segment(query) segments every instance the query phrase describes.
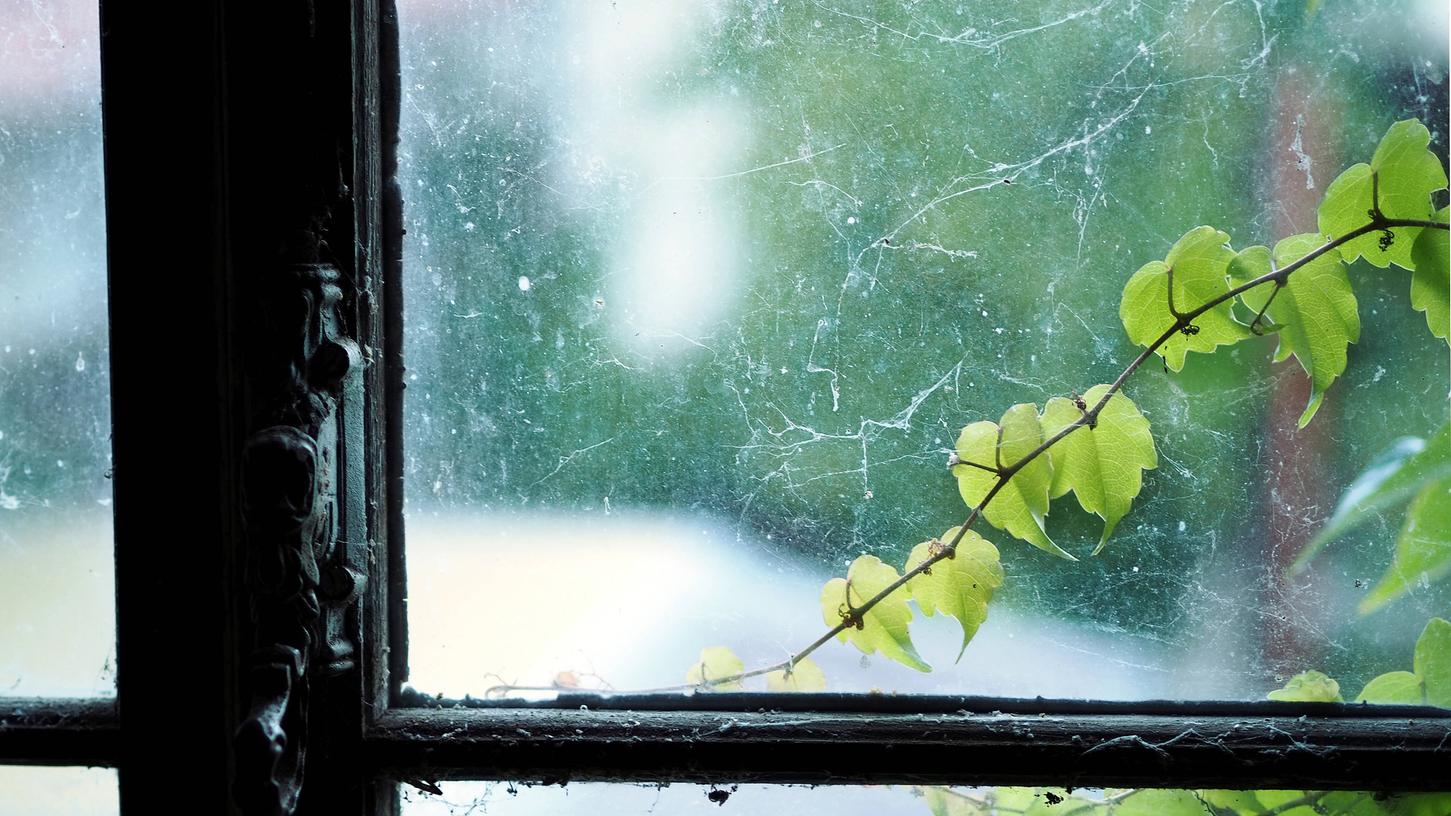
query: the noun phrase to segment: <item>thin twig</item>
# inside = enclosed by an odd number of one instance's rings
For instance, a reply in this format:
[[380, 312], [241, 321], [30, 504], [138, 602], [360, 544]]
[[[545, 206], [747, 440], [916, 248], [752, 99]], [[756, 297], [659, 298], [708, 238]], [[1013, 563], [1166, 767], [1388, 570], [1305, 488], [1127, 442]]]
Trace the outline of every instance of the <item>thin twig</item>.
[[1262, 306], [1257, 312], [1249, 326], [1249, 330], [1257, 336], [1262, 336], [1263, 332], [1259, 326], [1266, 314], [1268, 309], [1277, 295], [1287, 285], [1280, 281], [1276, 281], [1276, 285]]

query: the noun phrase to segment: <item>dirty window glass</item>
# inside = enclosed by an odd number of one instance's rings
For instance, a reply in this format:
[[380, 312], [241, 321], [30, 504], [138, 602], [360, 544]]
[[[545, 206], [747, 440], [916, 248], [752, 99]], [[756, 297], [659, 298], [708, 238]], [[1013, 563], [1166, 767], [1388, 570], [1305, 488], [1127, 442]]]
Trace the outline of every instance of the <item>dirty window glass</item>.
[[[748, 669], [780, 661], [822, 633], [821, 586], [864, 552], [900, 569], [912, 549], [967, 516], [946, 461], [964, 425], [1112, 381], [1135, 355], [1117, 311], [1125, 281], [1197, 224], [1218, 226], [1241, 248], [1316, 229], [1315, 207], [1332, 178], [1371, 153], [1391, 122], [1416, 117], [1431, 126], [1433, 152], [1446, 159], [1447, 9], [1442, 2], [1036, 0], [1032, 2], [486, 2], [401, 0], [403, 83], [400, 176], [405, 202], [405, 453], [411, 683], [450, 696], [548, 693], [549, 688], [648, 689], [682, 683], [704, 647], [728, 646]], [[1055, 501], [1046, 528], [1074, 563], [979, 524], [1000, 552], [1005, 577], [965, 654], [955, 620], [914, 614], [910, 633], [930, 673], [832, 642], [813, 654], [831, 689], [1113, 698], [1261, 698], [1306, 669], [1334, 677], [1349, 700], [1379, 673], [1407, 669], [1426, 622], [1451, 608], [1451, 582], [1429, 570], [1371, 612], [1366, 600], [1391, 562], [1407, 507], [1387, 506], [1296, 572], [1290, 568], [1367, 466], [1432, 437], [1447, 422], [1447, 349], [1408, 303], [1406, 272], [1351, 267], [1363, 332], [1314, 421], [1298, 430], [1309, 382], [1293, 360], [1273, 364], [1274, 337], [1252, 338], [1169, 371], [1154, 359], [1125, 388], [1152, 427], [1159, 460], [1104, 552], [1092, 555], [1103, 524], [1066, 497]]]
[[856, 816], [990, 816], [1005, 814], [1104, 816], [1209, 816], [1216, 813], [1237, 816], [1275, 816], [1279, 814], [1335, 813], [1374, 816], [1407, 813], [1443, 813], [1451, 804], [1451, 794], [1394, 794], [1284, 790], [1244, 791], [1200, 790], [1102, 790], [998, 787], [848, 786], [797, 787], [773, 785], [645, 785], [586, 783], [552, 786], [497, 782], [444, 782], [437, 793], [400, 785], [402, 812], [411, 816], [461, 816], [478, 813], [502, 816], [521, 814], [602, 814], [626, 816], [660, 813], [718, 813], [731, 811], [754, 813], [829, 813]]
[[48, 2], [0, 3], [0, 566], [0, 695], [86, 696], [113, 693], [114, 611], [110, 465], [110, 425], [100, 118], [98, 13], [95, 1], [59, 0]]

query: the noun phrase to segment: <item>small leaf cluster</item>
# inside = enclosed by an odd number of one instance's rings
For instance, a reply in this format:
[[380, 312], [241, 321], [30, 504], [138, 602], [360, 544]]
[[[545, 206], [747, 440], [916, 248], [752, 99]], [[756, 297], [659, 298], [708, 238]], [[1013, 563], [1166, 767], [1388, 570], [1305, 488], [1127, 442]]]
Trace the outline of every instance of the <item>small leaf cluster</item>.
[[[1432, 618], [1426, 625], [1416, 643], [1411, 671], [1394, 671], [1379, 675], [1368, 682], [1353, 701], [1368, 703], [1426, 705], [1451, 708], [1451, 622], [1441, 618]], [[1283, 688], [1270, 692], [1269, 699], [1296, 702], [1343, 702], [1337, 682], [1319, 671], [1306, 671], [1290, 679]]]
[[[1447, 231], [1420, 225], [1447, 222], [1447, 208], [1435, 209], [1432, 196], [1447, 187], [1447, 176], [1438, 157], [1428, 149], [1430, 132], [1415, 119], [1395, 123], [1381, 141], [1370, 163], [1353, 165], [1332, 182], [1317, 210], [1319, 232], [1289, 236], [1270, 247], [1255, 246], [1236, 252], [1223, 232], [1202, 225], [1185, 234], [1162, 261], [1151, 261], [1138, 270], [1125, 287], [1119, 314], [1131, 340], [1148, 348], [1164, 337], [1155, 350], [1169, 370], [1181, 371], [1189, 352], [1206, 353], [1260, 334], [1278, 334], [1277, 362], [1294, 356], [1311, 380], [1311, 397], [1298, 422], [1303, 428], [1317, 412], [1329, 387], [1347, 368], [1347, 345], [1360, 340], [1358, 305], [1344, 266], [1361, 259], [1382, 269], [1393, 265], [1411, 271], [1411, 306], [1424, 313], [1433, 335], [1448, 340], [1448, 312]], [[1236, 301], [1253, 316], [1244, 320], [1234, 312]]]
[[[873, 555], [859, 556], [849, 567], [846, 578], [832, 578], [822, 589], [820, 603], [823, 620], [830, 626], [845, 625], [836, 638], [854, 645], [865, 654], [877, 653], [924, 673], [932, 669], [915, 650], [908, 627], [913, 615], [909, 601], [914, 601], [924, 617], [941, 613], [958, 619], [963, 634], [958, 659], [987, 616], [987, 607], [994, 590], [1002, 584], [1003, 576], [997, 547], [973, 531], [953, 528], [939, 538], [918, 544], [908, 557], [903, 574]], [[866, 610], [864, 602], [885, 592], [886, 596]], [[952, 552], [942, 558], [950, 545]], [[945, 543], [956, 540], [955, 546]]]
[[[1432, 198], [1447, 187], [1446, 169], [1429, 149], [1430, 132], [1415, 119], [1395, 123], [1382, 139], [1370, 163], [1351, 166], [1330, 185], [1318, 209], [1318, 232], [1289, 236], [1273, 245], [1234, 250], [1226, 233], [1209, 226], [1195, 227], [1173, 244], [1164, 259], [1145, 263], [1126, 281], [1119, 315], [1130, 340], [1146, 349], [1114, 383], [1096, 385], [1081, 396], [1051, 398], [1042, 408], [1025, 402], [1008, 408], [998, 420], [969, 423], [960, 433], [948, 465], [970, 514], [964, 525], [913, 549], [902, 572], [872, 554], [855, 559], [844, 577], [831, 578], [822, 590], [819, 605], [829, 633], [773, 671], [772, 688], [801, 689], [825, 684], [818, 669], [804, 658], [829, 636], [923, 672], [931, 670], [911, 642], [912, 601], [924, 616], [942, 612], [959, 620], [963, 634], [960, 656], [987, 615], [987, 606], [1003, 575], [996, 546], [969, 529], [979, 516], [998, 529], [1060, 558], [1077, 559], [1049, 537], [1045, 523], [1052, 500], [1073, 492], [1080, 506], [1105, 522], [1094, 555], [1100, 552], [1142, 488], [1144, 471], [1157, 467], [1157, 453], [1148, 421], [1122, 390], [1122, 385], [1152, 354], [1161, 357], [1166, 370], [1181, 371], [1190, 352], [1204, 353], [1260, 335], [1277, 334], [1276, 361], [1294, 356], [1310, 378], [1311, 396], [1298, 422], [1302, 428], [1315, 416], [1329, 388], [1348, 366], [1348, 346], [1360, 338], [1358, 307], [1345, 266], [1361, 259], [1381, 268], [1395, 265], [1411, 272], [1411, 306], [1425, 313], [1431, 333], [1451, 343], [1451, 272], [1448, 268], [1447, 208], [1436, 209]], [[1314, 547], [1358, 522], [1367, 503], [1387, 503], [1418, 489], [1392, 568], [1367, 602], [1384, 603], [1423, 576], [1451, 571], [1451, 473], [1427, 461], [1451, 444], [1444, 431], [1429, 454], [1408, 465], [1407, 475], [1388, 478], [1341, 510]], [[765, 672], [744, 672], [742, 663], [724, 647], [711, 647], [688, 673], [687, 682], [698, 688], [738, 688], [740, 679]], [[1276, 694], [1332, 698], [1340, 693], [1332, 679], [1307, 674]]]
[[961, 430], [951, 467], [961, 496], [969, 508], [982, 508], [982, 516], [994, 526], [1061, 558], [1077, 560], [1048, 537], [1044, 521], [1051, 500], [1073, 492], [1082, 508], [1104, 520], [1104, 529], [1094, 554], [1100, 551], [1142, 487], [1142, 471], [1157, 467], [1157, 457], [1148, 422], [1131, 400], [1108, 385], [1096, 385], [1082, 397], [1050, 399], [1040, 414], [1035, 405], [1017, 404], [1004, 413], [999, 423], [979, 421]]
[[803, 692], [820, 691], [826, 688], [825, 677], [819, 666], [808, 658], [802, 658], [783, 668], [767, 672], [746, 674], [743, 661], [727, 646], [710, 646], [702, 650], [695, 664], [687, 671], [686, 682], [689, 687], [706, 691], [745, 691], [744, 680], [764, 673], [767, 691], [780, 692]]
[[[823, 587], [820, 598], [821, 617], [830, 628], [841, 627], [836, 639], [853, 644], [866, 655], [877, 653], [924, 673], [932, 670], [912, 643], [909, 626], [914, 616], [911, 601], [923, 615], [930, 617], [940, 613], [957, 619], [963, 632], [958, 660], [987, 615], [993, 591], [1002, 584], [1003, 574], [997, 547], [973, 531], [953, 528], [942, 536], [916, 545], [908, 556], [903, 574], [873, 555], [863, 555], [852, 561], [845, 578], [833, 578]], [[699, 661], [687, 672], [687, 683], [698, 688], [720, 691], [739, 690], [743, 663], [725, 647], [711, 647], [702, 651]], [[769, 691], [817, 691], [826, 688], [826, 679], [817, 664], [803, 657], [787, 668], [767, 673]], [[868, 606], [867, 601], [881, 595], [880, 599]]]

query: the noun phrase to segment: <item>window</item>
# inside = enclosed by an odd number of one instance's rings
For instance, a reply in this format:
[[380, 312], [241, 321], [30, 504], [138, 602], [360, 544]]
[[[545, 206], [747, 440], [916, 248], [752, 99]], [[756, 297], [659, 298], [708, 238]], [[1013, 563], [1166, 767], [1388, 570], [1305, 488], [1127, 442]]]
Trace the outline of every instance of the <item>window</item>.
[[[750, 667], [771, 665], [821, 633], [820, 587], [863, 552], [902, 570], [914, 544], [941, 534], [967, 514], [945, 463], [963, 425], [1112, 381], [1138, 351], [1117, 323], [1124, 281], [1196, 224], [1215, 224], [1241, 246], [1314, 229], [1316, 203], [1341, 168], [1369, 154], [1389, 121], [1440, 116], [1414, 77], [1443, 58], [1440, 40], [1406, 37], [1394, 48], [1331, 8], [1310, 17], [1247, 3], [1156, 6], [1053, 2], [995, 12], [946, 2], [890, 5], [703, 3], [492, 6], [400, 0], [402, 89], [399, 178], [404, 204], [404, 484], [410, 592], [410, 682], [425, 693], [541, 695], [559, 678], [589, 688], [643, 689], [679, 684], [703, 647], [728, 646]], [[1355, 612], [1383, 568], [1384, 537], [1359, 536], [1325, 552], [1316, 570], [1284, 577], [1357, 472], [1402, 435], [1428, 436], [1446, 422], [1444, 351], [1405, 302], [1404, 280], [1357, 273], [1364, 336], [1314, 424], [1296, 430], [1308, 382], [1294, 362], [1270, 368], [1264, 339], [1191, 358], [1181, 372], [1143, 370], [1124, 386], [1157, 439], [1157, 465], [1102, 553], [1092, 555], [1103, 521], [1054, 501], [1045, 532], [1078, 562], [1032, 550], [1022, 537], [982, 524], [1009, 576], [960, 662], [958, 625], [945, 616], [912, 620], [926, 673], [849, 647], [815, 651], [832, 690], [1129, 699], [1257, 699], [1312, 665], [1355, 685], [1404, 660], [1423, 625], [1451, 600], [1444, 589], [1415, 590], [1388, 615]], [[476, 620], [524, 607], [503, 631], [481, 638]], [[1381, 11], [1404, 22], [1435, 11], [1387, 4]], [[1357, 96], [1366, 82], [1390, 89], [1389, 99]]]
[[102, 191], [99, 44], [94, 3], [48, 3], [0, 10], [0, 30], [7, 31], [0, 53], [0, 245], [0, 465], [0, 609], [0, 687], [6, 695], [90, 696], [114, 693], [114, 615], [111, 545], [110, 428]]
[[[754, 799], [760, 789], [733, 784], [1073, 785], [1075, 787], [1418, 790], [1443, 783], [1450, 716], [1433, 710], [1233, 701], [1145, 702], [1132, 688], [1119, 701], [964, 696], [963, 691], [997, 690], [951, 684], [919, 695], [560, 695], [554, 699], [440, 703], [433, 693], [452, 689], [413, 677], [407, 618], [431, 590], [412, 582], [435, 565], [415, 554], [408, 579], [401, 549], [406, 522], [409, 548], [429, 546], [419, 491], [475, 502], [479, 490], [497, 489], [496, 503], [524, 498], [579, 508], [604, 496], [570, 491], [597, 472], [705, 504], [703, 484], [686, 482], [669, 456], [694, 451], [705, 460], [702, 479], [747, 478], [701, 453], [707, 434], [659, 405], [698, 393], [718, 396], [727, 379], [709, 365], [676, 379], [647, 349], [617, 363], [660, 365], [653, 402], [624, 412], [634, 428], [619, 456], [657, 456], [602, 467], [586, 450], [600, 439], [579, 435], [569, 411], [580, 413], [586, 431], [588, 406], [551, 402], [551, 361], [557, 349], [553, 331], [498, 352], [522, 356], [491, 366], [516, 366], [533, 378], [489, 385], [521, 422], [534, 410], [553, 412], [547, 433], [559, 438], [541, 448], [520, 445], [516, 462], [503, 453], [481, 475], [460, 472], [462, 456], [437, 456], [450, 442], [452, 426], [487, 433], [488, 422], [457, 424], [456, 413], [481, 403], [452, 400], [438, 380], [420, 375], [445, 365], [452, 350], [442, 344], [433, 363], [407, 345], [428, 337], [427, 312], [407, 310], [440, 305], [408, 288], [408, 277], [424, 271], [410, 253], [426, 239], [441, 254], [472, 241], [475, 232], [501, 220], [497, 210], [475, 215], [487, 186], [460, 187], [455, 201], [439, 174], [417, 170], [428, 134], [469, 133], [458, 121], [405, 111], [410, 91], [398, 86], [436, 69], [435, 79], [473, 77], [460, 60], [483, 40], [454, 38], [460, 52], [437, 67], [399, 60], [399, 30], [437, 11], [436, 29], [469, 32], [474, 17], [443, 3], [403, 5], [400, 21], [390, 2], [317, 3], [296, 8], [218, 1], [187, 4], [183, 9], [140, 8], [106, 3], [101, 18], [113, 415], [114, 416], [118, 700], [8, 700], [0, 722], [0, 762], [116, 767], [123, 812], [149, 812], [186, 801], [194, 810], [224, 812], [234, 794], [250, 812], [384, 813], [441, 806], [422, 792], [441, 783], [462, 812], [487, 791], [456, 786], [446, 779], [701, 784], [683, 789], [698, 807], [740, 795], [736, 805]], [[1128, 48], [1134, 66], [1152, 61], [1164, 74], [1083, 70], [1064, 76], [1006, 46], [1037, 36], [1022, 26], [993, 25], [991, 37], [1023, 29], [989, 56], [1019, 73], [972, 80], [983, 89], [1016, 80], [1055, 93], [1102, 92], [1115, 113], [1152, 87], [1155, 94], [1204, 94], [1194, 82], [1178, 81], [1210, 74], [1223, 58], [1259, 77], [1261, 51], [1236, 51], [1249, 41], [1265, 47], [1290, 41], [1306, 10], [1252, 4], [1170, 5], [1193, 25], [1212, 33], [1221, 18], [1241, 24], [1230, 42], [1174, 34], [1175, 44], [1152, 45], [1158, 11], [1139, 4], [1067, 4], [1033, 11], [1051, 37], [1068, 37], [1075, 26], [1138, 25], [1146, 30]], [[924, 23], [939, 9], [951, 19], [958, 8], [928, 9], [924, 3], [888, 10], [893, 16], [815, 4], [790, 19], [800, 30], [776, 25], [799, 8], [713, 6], [710, 22], [780, 43], [778, 33], [799, 33], [835, 52], [817, 62], [775, 64], [773, 77], [752, 77], [802, 105], [863, 53], [903, 65], [938, 59]], [[650, 175], [730, 176], [781, 161], [794, 174], [738, 176], [789, 214], [804, 210], [818, 216], [813, 235], [830, 245], [833, 227], [857, 218], [858, 249], [907, 219], [872, 222], [883, 216], [857, 188], [839, 183], [861, 155], [834, 145], [832, 129], [851, 126], [803, 109], [808, 152], [779, 158], [779, 145], [742, 148], [717, 164], [651, 171]], [[1136, 204], [1116, 193], [1118, 172], [1133, 176], [1132, 156], [1072, 153], [1072, 167], [1045, 160], [1011, 178], [992, 206], [995, 218], [1030, 211], [1033, 194], [1058, 193], [1069, 236], [1039, 248], [1054, 260], [1077, 259], [1079, 230], [1091, 235], [1098, 217], [1123, 211], [1139, 222], [1171, 217], [1177, 227], [1197, 198], [1222, 199], [1199, 191]], [[470, 296], [440, 312], [434, 328], [489, 325], [468, 316], [476, 306], [513, 332], [552, 303], [564, 320], [594, 310], [598, 294], [606, 310], [631, 304], [642, 326], [653, 292], [624, 280], [587, 280], [621, 288], [562, 293], [565, 278], [550, 279], [550, 267], [577, 272], [590, 249], [586, 237], [557, 233], [556, 257], [498, 255], [509, 274], [488, 280], [494, 294], [532, 301]], [[859, 534], [876, 536], [886, 525], [903, 525], [915, 483], [908, 462], [932, 463], [944, 452], [925, 438], [884, 433], [875, 439], [900, 449], [868, 450], [861, 498], [853, 494], [844, 506], [865, 507]], [[731, 253], [786, 252], [785, 268], [809, 269], [815, 255], [798, 245], [790, 223], [777, 224], [759, 211], [688, 200], [724, 222], [748, 223], [765, 244], [734, 240], [737, 232], [702, 243], [643, 245], [621, 238], [626, 264], [650, 267], [655, 249], [671, 257], [732, 264]], [[1433, 47], [1431, 65], [1376, 62], [1394, 49], [1391, 28], [1345, 51], [1335, 65], [1355, 73], [1358, 64], [1394, 75], [1383, 87], [1410, 88], [1409, 97], [1384, 102], [1399, 113], [1424, 105], [1423, 119], [1444, 118], [1445, 52]], [[496, 30], [486, 34], [516, 51], [518, 82], [543, 82], [548, 76], [531, 70], [534, 52], [578, 41], [552, 34], [614, 13], [603, 8], [567, 14], [564, 6], [524, 9], [544, 15], [516, 22], [515, 6], [473, 6]], [[869, 384], [903, 376], [889, 360], [857, 373], [799, 352], [786, 363], [808, 390], [785, 390], [777, 401], [815, 396], [821, 415], [896, 416], [857, 407], [857, 375]], [[921, 233], [906, 229], [872, 251], [894, 270], [926, 265], [945, 280], [991, 247], [942, 242], [957, 227], [947, 211]], [[1178, 156], [1213, 166], [1216, 123], [1135, 106], [1131, 153], [1153, 156], [1147, 127], [1177, 135], [1157, 160], [1172, 166]], [[534, 164], [491, 159], [488, 181], [511, 189], [506, 204], [548, 226], [558, 206]], [[1021, 357], [1035, 353], [1033, 343], [996, 341], [995, 303], [973, 322], [1007, 371], [1049, 394], [1081, 383], [1056, 383], [1046, 364]], [[1042, 96], [1035, 122], [1057, 119], [1062, 128], [1027, 128], [1021, 162], [1077, 132], [1089, 115]], [[784, 472], [792, 489], [762, 499], [781, 506], [764, 510], [792, 517], [804, 489], [842, 488], [833, 479], [805, 480], [831, 473], [832, 462]], [[929, 303], [934, 288], [879, 273], [849, 282], [847, 295], [864, 291]], [[908, 128], [907, 110], [917, 88], [881, 88], [872, 128]], [[1049, 324], [1073, 334], [1069, 358], [1084, 369], [1102, 362], [1065, 310]], [[948, 427], [965, 421], [962, 397], [913, 418], [912, 433], [931, 434], [939, 417]], [[662, 162], [698, 140], [699, 131], [661, 127], [652, 146]], [[724, 88], [688, 61], [669, 81], [692, 96]], [[785, 426], [748, 401], [741, 425], [768, 442]], [[1375, 378], [1373, 367], [1338, 384], [1347, 429], [1364, 425], [1366, 407], [1346, 398], [1357, 377]], [[1427, 417], [1444, 389], [1444, 370], [1435, 386], [1407, 387], [1414, 399], [1406, 414]], [[1053, 582], [1067, 573], [1051, 561], [1023, 580], [1046, 602]], [[426, 400], [436, 401], [437, 438], [409, 440], [423, 430], [410, 412]], [[1146, 225], [1131, 254], [1138, 261], [1174, 239]], [[677, 429], [695, 448], [652, 448], [640, 433]], [[664, 360], [702, 338], [656, 324], [660, 342], [684, 344], [658, 351]], [[1217, 154], [1243, 182], [1253, 150], [1226, 147]], [[709, 46], [682, 5], [671, 23], [681, 39]], [[1122, 545], [1173, 539], [1178, 530], [1125, 530]], [[581, 801], [602, 808], [627, 788], [579, 788]], [[953, 143], [943, 178], [980, 166]], [[510, 625], [499, 613], [470, 621], [481, 640]], [[1368, 27], [1328, 3], [1311, 20], [1334, 19], [1358, 32]], [[1032, 307], [1042, 285], [1020, 285], [995, 291]], [[923, 388], [902, 383], [881, 386], [878, 401], [890, 404]], [[998, 391], [983, 401], [999, 410], [1017, 400], [1018, 391], [983, 379]], [[826, 562], [853, 556], [851, 539], [810, 555]], [[584, 359], [584, 372], [625, 370], [600, 353]], [[889, 85], [894, 74], [880, 66], [862, 65], [857, 75]], [[819, 302], [783, 320], [805, 323], [809, 339]], [[1096, 530], [1086, 517], [1063, 540], [1086, 541]], [[715, 226], [692, 214], [676, 240]], [[1276, 216], [1247, 209], [1236, 217], [1266, 227]], [[942, 377], [961, 358], [935, 360], [923, 369]], [[884, 154], [875, 161], [910, 166], [916, 153]], [[914, 191], [930, 202], [958, 189], [934, 186]], [[786, 294], [762, 289], [767, 319]], [[920, 508], [921, 524], [945, 527], [936, 509]], [[507, 230], [490, 232], [471, 246], [496, 247]], [[1347, 442], [1364, 457], [1378, 448], [1376, 439]], [[541, 107], [562, 121], [573, 112], [567, 103]], [[644, 63], [659, 56], [638, 48], [619, 56]], [[490, 124], [521, 97], [502, 96]], [[865, 320], [868, 299], [843, 301]], [[1322, 85], [1331, 81], [1310, 68], [1295, 73]], [[1320, 41], [1296, 41], [1310, 55], [1326, 50]], [[819, 804], [812, 791], [789, 789], [786, 795]], [[1030, 19], [1019, 9], [981, 20]], [[906, 145], [920, 134], [895, 135], [881, 144]], [[1170, 486], [1192, 484], [1183, 472], [1164, 476]], [[1210, 377], [1196, 386], [1211, 393], [1226, 381]], [[1114, 67], [1107, 47], [1090, 67]], [[1218, 93], [1234, 83], [1221, 78], [1203, 80]], [[1203, 518], [1186, 518], [1196, 532], [1214, 529]], [[731, 384], [741, 391], [758, 357]], [[723, 338], [719, 350], [732, 355], [744, 347]], [[840, 466], [852, 482], [860, 455]], [[886, 188], [905, 176], [902, 171], [872, 183]], [[854, 344], [838, 325], [831, 343]], [[778, 357], [758, 375], [771, 384]], [[1153, 420], [1172, 425], [1167, 402]], [[1384, 647], [1405, 661], [1404, 641]], [[457, 693], [482, 693], [483, 687], [459, 683]], [[647, 227], [654, 217], [648, 201], [639, 214]], [[1369, 349], [1367, 355], [1399, 353], [1391, 346]], [[1206, 516], [1223, 516], [1216, 508], [1188, 508]], [[1079, 203], [1073, 190], [1101, 191]], [[1329, 98], [1314, 90], [1286, 98]], [[682, 303], [699, 293], [671, 290]], [[682, 185], [688, 192], [705, 183], [697, 178]], [[861, 800], [896, 792], [872, 789]], [[892, 193], [913, 201], [909, 186]], [[964, 5], [962, 16], [987, 13]]]

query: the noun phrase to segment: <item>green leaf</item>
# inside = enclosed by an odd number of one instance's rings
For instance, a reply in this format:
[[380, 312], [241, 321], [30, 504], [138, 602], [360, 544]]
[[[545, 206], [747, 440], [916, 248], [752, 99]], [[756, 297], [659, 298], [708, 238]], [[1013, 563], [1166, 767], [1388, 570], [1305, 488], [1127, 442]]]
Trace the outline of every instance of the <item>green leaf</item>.
[[[1170, 309], [1169, 285], [1172, 272], [1174, 310], [1181, 314], [1190, 312], [1229, 291], [1225, 273], [1235, 253], [1227, 246], [1228, 235], [1209, 226], [1201, 226], [1185, 234], [1170, 251], [1165, 261], [1153, 261], [1140, 268], [1125, 285], [1119, 314], [1129, 337], [1134, 343], [1147, 347], [1177, 323], [1177, 319]], [[1190, 333], [1177, 332], [1156, 350], [1170, 370], [1181, 371], [1188, 351], [1210, 353], [1220, 345], [1232, 344], [1249, 336], [1247, 328], [1233, 318], [1231, 303], [1227, 300], [1194, 319]]]
[[[1348, 344], [1359, 340], [1360, 326], [1356, 300], [1343, 265], [1333, 251], [1307, 263], [1288, 276], [1284, 285], [1264, 284], [1239, 295], [1244, 304], [1257, 314], [1262, 311], [1278, 327], [1279, 345], [1274, 358], [1278, 362], [1293, 354], [1311, 379], [1311, 398], [1298, 423], [1303, 429], [1315, 414], [1330, 384], [1346, 369]], [[1252, 247], [1239, 253], [1229, 267], [1230, 279], [1237, 286], [1271, 272], [1269, 253], [1263, 247]], [[1324, 245], [1323, 237], [1316, 234], [1302, 234], [1285, 238], [1276, 244], [1273, 255], [1275, 267], [1282, 269]]]
[[[1142, 488], [1142, 471], [1157, 467], [1157, 458], [1148, 422], [1130, 399], [1117, 392], [1103, 407], [1094, 426], [1083, 426], [1069, 433], [1051, 449], [1053, 476], [1050, 495], [1056, 499], [1071, 490], [1084, 510], [1099, 515], [1106, 522], [1095, 555], [1102, 550], [1118, 522], [1131, 508], [1132, 500]], [[1049, 438], [1080, 419], [1083, 413], [1071, 400], [1054, 397], [1046, 404], [1042, 418], [1044, 436]], [[1109, 385], [1098, 385], [1089, 389], [1082, 399], [1089, 408], [1095, 407], [1109, 390]]]
[[[980, 625], [986, 620], [989, 602], [994, 590], [1002, 584], [1003, 573], [997, 548], [974, 531], [968, 530], [958, 543], [954, 555], [935, 564], [909, 581], [908, 589], [924, 615], [930, 617], [940, 611], [957, 619], [964, 630], [958, 661]], [[936, 554], [956, 536], [959, 528], [952, 528], [937, 539], [916, 545], [907, 559], [906, 570], [910, 571]]]
[[783, 670], [766, 673], [767, 689], [774, 692], [811, 692], [824, 690], [827, 686], [825, 675], [816, 663], [808, 658], [803, 658], [794, 663], [789, 671]]
[[851, 643], [868, 655], [878, 651], [887, 657], [919, 671], [928, 672], [932, 668], [922, 660], [911, 642], [908, 626], [912, 616], [905, 587], [895, 591], [864, 613], [856, 613], [856, 609], [885, 589], [900, 577], [895, 569], [874, 556], [862, 555], [849, 566], [847, 578], [834, 578], [824, 586], [821, 597], [822, 616], [828, 626], [834, 626], [854, 616], [856, 623], [837, 635], [839, 640]]
[[[1433, 213], [1431, 194], [1447, 186], [1447, 177], [1438, 157], [1427, 149], [1430, 132], [1416, 120], [1403, 120], [1392, 125], [1378, 147], [1370, 164], [1356, 164], [1345, 171], [1330, 184], [1318, 211], [1318, 225], [1321, 232], [1331, 238], [1343, 236], [1370, 222], [1370, 212], [1377, 200], [1382, 214], [1387, 218], [1429, 219]], [[1347, 264], [1362, 256], [1373, 265], [1384, 268], [1393, 263], [1407, 269], [1413, 269], [1412, 248], [1422, 229], [1402, 227], [1391, 229], [1392, 241], [1383, 246], [1383, 233], [1373, 233], [1353, 239], [1339, 248]]]
[[1381, 578], [1360, 603], [1359, 612], [1367, 614], [1400, 597], [1419, 584], [1440, 579], [1451, 572], [1451, 478], [1427, 484], [1411, 503], [1397, 541], [1394, 559]]
[[741, 674], [744, 670], [744, 664], [729, 648], [721, 646], [703, 648], [698, 660], [687, 673], [685, 682], [718, 691], [739, 690], [743, 687], [739, 680], [726, 683], [717, 683], [716, 679], [731, 677]]
[[1276, 701], [1299, 702], [1343, 702], [1337, 681], [1318, 671], [1305, 671], [1293, 677], [1280, 689], [1269, 692], [1268, 699]]
[[[983, 515], [993, 525], [1052, 554], [1071, 560], [1077, 560], [1053, 542], [1044, 529], [1043, 518], [1048, 513], [1052, 470], [1048, 456], [1040, 455], [1016, 472], [984, 508]], [[996, 469], [1013, 465], [1042, 443], [1042, 427], [1035, 407], [1030, 404], [1017, 404], [1005, 412], [999, 425], [984, 420], [964, 427], [957, 441], [956, 454], [959, 460]], [[978, 506], [999, 481], [999, 473], [966, 464], [958, 464], [953, 467], [962, 499], [970, 508]]]
[[1451, 622], [1441, 618], [1432, 618], [1427, 624], [1417, 642], [1415, 649], [1413, 667], [1415, 673], [1423, 683], [1427, 704], [1451, 709]]
[[1313, 555], [1325, 545], [1389, 508], [1411, 497], [1431, 482], [1451, 476], [1451, 424], [1442, 427], [1429, 442], [1409, 437], [1396, 440], [1391, 447], [1376, 456], [1362, 473], [1346, 489], [1328, 522], [1296, 559], [1291, 571], [1303, 569]]
[[[1414, 268], [1411, 284], [1411, 304], [1415, 310], [1425, 312], [1427, 324], [1433, 335], [1451, 341], [1451, 266], [1448, 231], [1438, 229], [1424, 229], [1415, 241], [1411, 252]], [[1448, 223], [1448, 208], [1444, 207], [1433, 216], [1437, 222]]]
[[1355, 699], [1359, 702], [1383, 704], [1422, 704], [1423, 698], [1421, 678], [1412, 672], [1404, 671], [1392, 671], [1378, 676], [1370, 681]]

